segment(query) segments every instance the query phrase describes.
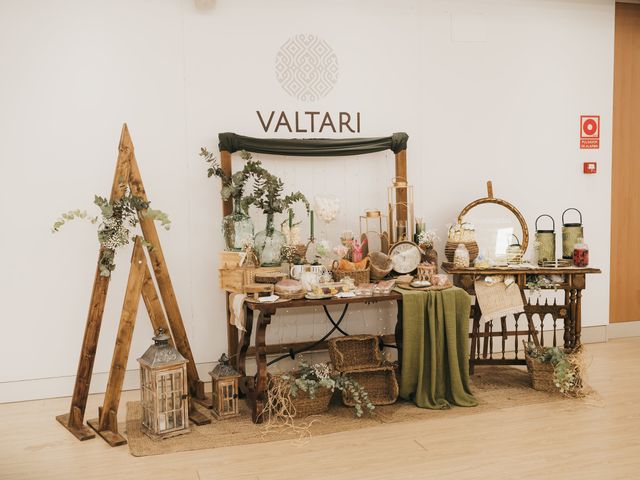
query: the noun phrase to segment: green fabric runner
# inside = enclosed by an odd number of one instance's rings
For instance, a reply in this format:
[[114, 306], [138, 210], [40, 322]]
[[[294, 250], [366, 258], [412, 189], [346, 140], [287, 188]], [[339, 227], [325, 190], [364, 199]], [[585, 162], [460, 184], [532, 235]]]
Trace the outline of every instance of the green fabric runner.
[[477, 402], [471, 393], [469, 385], [468, 360], [469, 350], [468, 342], [470, 307], [470, 296], [460, 288], [454, 288], [438, 291], [411, 291], [403, 289], [395, 289], [403, 295], [403, 343], [400, 394], [402, 398], [414, 401], [420, 407], [434, 409], [443, 409], [450, 408], [452, 404], [460, 406], [476, 406]]

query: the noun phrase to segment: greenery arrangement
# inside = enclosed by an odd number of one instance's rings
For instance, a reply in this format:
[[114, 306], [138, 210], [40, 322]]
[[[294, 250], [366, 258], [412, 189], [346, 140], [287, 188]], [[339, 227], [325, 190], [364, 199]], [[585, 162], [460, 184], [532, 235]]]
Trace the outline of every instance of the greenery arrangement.
[[248, 152], [244, 151], [240, 153], [242, 159], [246, 161], [243, 169], [236, 172], [231, 175], [227, 175], [222, 169], [216, 157], [204, 147], [201, 147], [199, 155], [203, 157], [208, 166], [207, 173], [208, 177], [216, 176], [222, 180], [221, 198], [225, 201], [231, 198], [241, 206], [242, 210], [246, 213], [254, 198], [243, 197], [244, 190], [247, 182], [251, 177], [260, 178], [270, 174], [262, 166], [260, 161], [252, 159], [252, 155]]
[[583, 368], [581, 352], [574, 352], [568, 355], [563, 349], [556, 347], [536, 347], [534, 343], [529, 340], [526, 344], [527, 354], [535, 360], [553, 365], [554, 373], [554, 383], [561, 393], [568, 395], [577, 395], [581, 393], [583, 388], [582, 376], [581, 373]]
[[[204, 147], [201, 147], [200, 155], [208, 165], [208, 177], [215, 176], [220, 178], [223, 184], [221, 192], [222, 199], [226, 201], [231, 198], [240, 203], [244, 212], [248, 212], [248, 207], [252, 205], [261, 210], [266, 215], [272, 219], [274, 214], [289, 210], [289, 217], [293, 218], [292, 205], [301, 201], [305, 206], [307, 212], [309, 212], [310, 206], [308, 201], [302, 193], [298, 191], [282, 197], [284, 185], [281, 179], [267, 171], [259, 160], [253, 160], [251, 153], [243, 150], [240, 154], [242, 159], [246, 161], [244, 168], [231, 175], [225, 175], [216, 157]], [[243, 197], [246, 182], [251, 178], [255, 179], [252, 193]], [[269, 228], [273, 229], [272, 221]]]
[[[159, 210], [154, 210], [149, 208], [150, 203], [132, 194], [127, 185], [124, 195], [118, 200], [112, 202], [101, 196], [95, 195], [94, 202], [100, 209], [100, 216], [89, 216], [87, 212], [77, 209], [66, 212], [53, 224], [52, 233], [58, 232], [61, 227], [69, 221], [77, 219], [89, 220], [94, 225], [100, 220], [98, 231], [98, 239], [101, 246], [101, 252], [99, 262], [100, 276], [109, 277], [115, 268], [115, 250], [131, 242], [131, 229], [137, 226], [139, 222], [138, 214], [155, 221], [159, 221], [162, 227], [169, 231], [171, 223], [167, 214]], [[145, 245], [150, 249], [154, 246], [144, 240]]]
[[526, 285], [529, 290], [538, 295], [544, 290], [553, 289], [557, 291], [558, 285], [551, 280], [548, 276], [542, 275], [527, 275], [527, 281]]
[[296, 397], [299, 391], [303, 391], [307, 393], [311, 399], [315, 398], [316, 393], [319, 388], [326, 388], [332, 391], [338, 390], [348, 392], [352, 397], [355, 403], [356, 416], [361, 417], [364, 412], [365, 407], [370, 413], [376, 408], [370, 401], [367, 393], [361, 385], [346, 374], [333, 371], [329, 364], [325, 363], [309, 364], [302, 360], [293, 374], [283, 374], [280, 378], [289, 384], [289, 391], [292, 397]]

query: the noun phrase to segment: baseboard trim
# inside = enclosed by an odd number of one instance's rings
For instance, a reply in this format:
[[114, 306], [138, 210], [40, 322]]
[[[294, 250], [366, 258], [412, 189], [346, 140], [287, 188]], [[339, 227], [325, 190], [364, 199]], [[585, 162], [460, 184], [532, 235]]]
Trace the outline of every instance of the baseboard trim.
[[[73, 391], [75, 376], [56, 377], [13, 381], [0, 383], [0, 403], [4, 403], [62, 397], [68, 397]], [[586, 344], [591, 343], [600, 343], [605, 342], [609, 339], [620, 338], [630, 336], [640, 336], [640, 322], [627, 322], [614, 324], [583, 327], [582, 332], [582, 342]], [[93, 374], [91, 384], [90, 393], [104, 393], [108, 378], [108, 371]], [[139, 373], [138, 369], [126, 370], [123, 390], [134, 390], [139, 388]], [[197, 363], [199, 377], [204, 381], [209, 381], [208, 373], [214, 366], [214, 362]], [[545, 345], [552, 345], [552, 332], [545, 331]], [[556, 335], [557, 342], [561, 344], [564, 331], [558, 328]]]
[[640, 336], [640, 321], [633, 321], [629, 322], [625, 322], [611, 323], [607, 326], [607, 339], [611, 339]]

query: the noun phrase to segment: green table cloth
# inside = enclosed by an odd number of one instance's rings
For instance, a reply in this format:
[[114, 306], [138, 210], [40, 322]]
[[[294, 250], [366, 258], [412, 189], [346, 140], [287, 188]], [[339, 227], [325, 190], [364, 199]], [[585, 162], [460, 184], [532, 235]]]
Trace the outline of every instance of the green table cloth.
[[435, 291], [411, 291], [399, 288], [395, 290], [403, 295], [403, 330], [400, 396], [405, 399], [414, 401], [420, 408], [443, 409], [450, 408], [452, 404], [460, 406], [476, 406], [477, 402], [470, 391], [469, 384], [468, 362], [469, 348], [468, 340], [470, 308], [470, 296], [460, 288], [453, 287], [445, 290]]

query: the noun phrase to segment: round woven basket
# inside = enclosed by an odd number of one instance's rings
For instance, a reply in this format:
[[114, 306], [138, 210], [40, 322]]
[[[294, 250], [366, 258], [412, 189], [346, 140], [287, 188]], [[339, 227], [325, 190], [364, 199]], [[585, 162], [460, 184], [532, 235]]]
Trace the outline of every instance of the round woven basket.
[[387, 255], [381, 252], [372, 252], [369, 254], [370, 262], [370, 278], [373, 280], [380, 280], [387, 276], [391, 272], [393, 268], [393, 262], [391, 258]]
[[466, 242], [460, 241], [450, 241], [450, 240], [446, 242], [445, 249], [445, 256], [449, 262], [454, 262], [454, 257], [455, 251], [459, 244], [464, 244], [469, 252], [470, 261], [472, 264], [478, 255], [479, 249], [476, 241], [470, 241]]

